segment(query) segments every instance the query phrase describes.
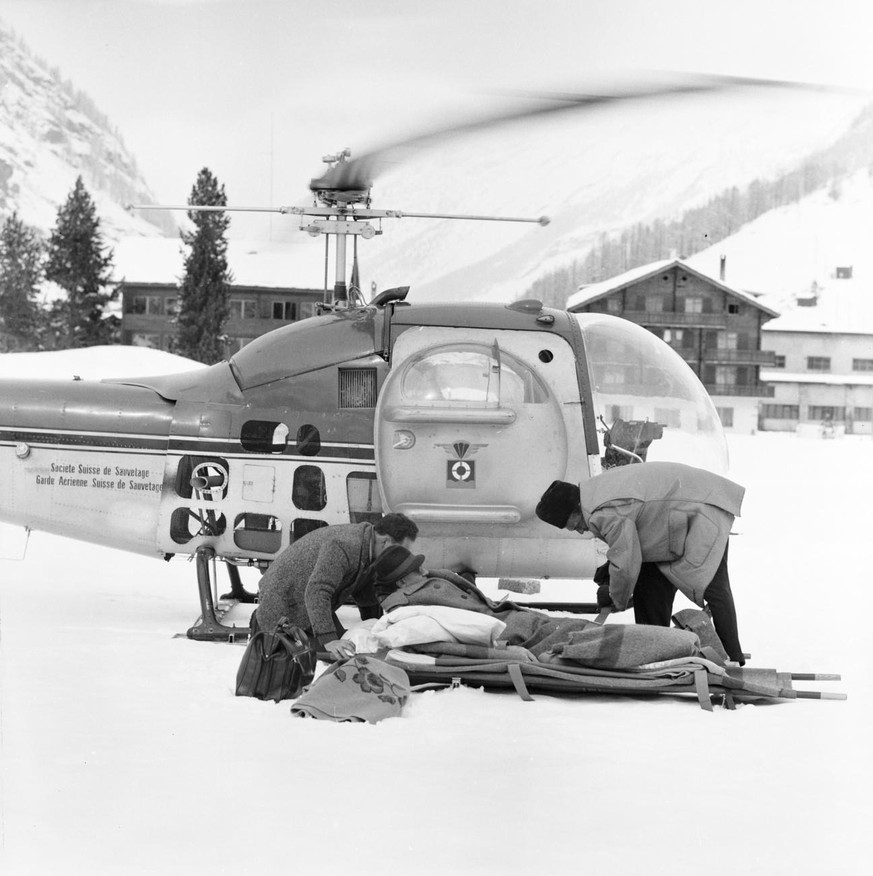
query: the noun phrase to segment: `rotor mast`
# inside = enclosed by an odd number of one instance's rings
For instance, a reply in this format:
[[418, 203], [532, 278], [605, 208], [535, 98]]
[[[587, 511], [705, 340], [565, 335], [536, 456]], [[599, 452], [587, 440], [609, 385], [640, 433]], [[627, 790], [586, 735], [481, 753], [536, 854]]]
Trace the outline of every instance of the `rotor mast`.
[[233, 207], [210, 205], [163, 205], [135, 204], [128, 205], [129, 210], [166, 210], [192, 212], [255, 212], [312, 217], [312, 221], [299, 227], [311, 236], [330, 235], [335, 237], [334, 282], [332, 294], [325, 283], [323, 306], [327, 309], [346, 309], [349, 305], [347, 280], [347, 237], [357, 235], [367, 240], [383, 233], [367, 220], [415, 218], [533, 223], [543, 226], [550, 224], [549, 217], [513, 217], [477, 214], [436, 213], [372, 209], [370, 196], [371, 180], [361, 178], [360, 173], [343, 176], [344, 171], [351, 154], [349, 148], [335, 154], [324, 156], [322, 160], [330, 169], [321, 177], [312, 180], [310, 185], [315, 201], [311, 206], [282, 206], [271, 208], [248, 206]]

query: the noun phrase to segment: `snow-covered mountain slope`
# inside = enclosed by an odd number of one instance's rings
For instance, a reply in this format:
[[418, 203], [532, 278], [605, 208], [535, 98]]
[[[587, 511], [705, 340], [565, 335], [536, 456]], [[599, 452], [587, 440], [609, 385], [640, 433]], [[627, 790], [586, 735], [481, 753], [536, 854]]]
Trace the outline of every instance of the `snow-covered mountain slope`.
[[743, 186], [758, 178], [769, 178], [797, 167], [807, 155], [832, 143], [846, 130], [865, 104], [865, 97], [814, 92], [761, 92], [691, 98], [606, 109], [582, 116], [523, 123], [442, 144], [380, 178], [373, 189], [374, 206], [400, 210], [529, 216], [550, 215], [551, 223], [544, 228], [537, 225], [407, 219], [384, 222], [384, 234], [361, 247], [361, 270], [366, 289], [372, 278], [380, 287], [412, 285], [411, 298], [453, 300], [484, 298], [510, 300], [522, 294], [540, 275], [584, 256], [597, 237], [634, 223], [673, 218], [731, 186]]
[[726, 256], [726, 277], [732, 285], [767, 295], [776, 307], [810, 292], [814, 283], [820, 286], [832, 283], [837, 267], [852, 267], [854, 279], [867, 278], [873, 285], [873, 254], [870, 242], [873, 238], [873, 168], [857, 172], [847, 179], [811, 195], [796, 203], [770, 211], [725, 240], [687, 259], [690, 264], [700, 270], [718, 276], [720, 255]]
[[725, 240], [689, 258], [690, 265], [713, 276], [718, 276], [721, 256], [725, 257], [725, 278], [731, 285], [760, 294], [762, 302], [783, 314], [780, 319], [768, 324], [768, 328], [806, 326], [808, 330], [854, 331], [873, 332], [873, 255], [870, 244], [873, 239], [873, 167], [860, 171], [791, 205], [770, 211]]
[[47, 232], [55, 225], [59, 205], [63, 203], [80, 174], [96, 205], [103, 230], [110, 241], [126, 235], [156, 235], [172, 232], [173, 228], [159, 213], [144, 217], [125, 212], [124, 203], [153, 200], [148, 187], [120, 136], [87, 98], [36, 57], [0, 21], [0, 219], [15, 211], [28, 224]]

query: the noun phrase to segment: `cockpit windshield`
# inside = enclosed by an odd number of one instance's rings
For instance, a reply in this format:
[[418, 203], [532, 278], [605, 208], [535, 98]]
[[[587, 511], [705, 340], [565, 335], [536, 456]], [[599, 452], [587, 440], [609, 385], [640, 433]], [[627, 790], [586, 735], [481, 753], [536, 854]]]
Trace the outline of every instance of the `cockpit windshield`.
[[430, 350], [418, 356], [407, 366], [402, 383], [402, 394], [405, 402], [419, 404], [446, 403], [475, 403], [481, 405], [543, 404], [548, 396], [532, 371], [501, 351], [496, 342], [489, 347], [475, 345], [451, 345]]
[[625, 461], [660, 460], [682, 462], [724, 474], [728, 467], [728, 452], [721, 423], [712, 400], [690, 366], [668, 345], [637, 324], [613, 316], [586, 313], [575, 315], [584, 336], [602, 456], [606, 460], [625, 456]]

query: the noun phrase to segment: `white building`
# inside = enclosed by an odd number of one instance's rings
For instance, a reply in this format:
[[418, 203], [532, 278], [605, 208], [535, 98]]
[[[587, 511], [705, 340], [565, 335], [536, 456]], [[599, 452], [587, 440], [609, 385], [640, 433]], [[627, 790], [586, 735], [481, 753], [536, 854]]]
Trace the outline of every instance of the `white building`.
[[775, 354], [775, 368], [761, 370], [761, 379], [774, 387], [773, 398], [761, 403], [760, 426], [763, 430], [811, 432], [815, 434], [873, 434], [873, 284], [856, 276], [850, 267], [835, 268], [827, 284], [817, 286], [792, 309], [763, 326], [761, 347]]

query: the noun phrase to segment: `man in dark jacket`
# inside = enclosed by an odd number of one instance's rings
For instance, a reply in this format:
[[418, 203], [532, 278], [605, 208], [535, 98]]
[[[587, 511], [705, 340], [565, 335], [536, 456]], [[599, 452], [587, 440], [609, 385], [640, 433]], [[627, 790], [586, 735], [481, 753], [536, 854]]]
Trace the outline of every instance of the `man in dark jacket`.
[[318, 650], [338, 659], [344, 659], [353, 653], [349, 643], [340, 640], [343, 631], [335, 610], [350, 597], [359, 607], [362, 619], [377, 618], [382, 613], [374, 586], [374, 562], [391, 545], [411, 546], [418, 534], [418, 526], [403, 514], [388, 514], [375, 523], [339, 524], [316, 529], [294, 542], [275, 559], [261, 579], [259, 601], [255, 616], [258, 629], [273, 631], [283, 617], [316, 637]]
[[610, 469], [578, 485], [555, 480], [543, 495], [535, 513], [548, 524], [582, 533], [588, 531], [607, 544], [608, 569], [598, 569], [598, 579], [603, 581], [598, 591], [598, 603], [622, 612], [633, 602], [636, 623], [669, 626], [676, 588], [701, 607], [708, 603], [717, 633], [731, 659], [742, 665], [744, 660], [737, 629], [736, 612], [727, 569], [728, 538], [734, 518], [739, 515], [745, 489], [723, 477], [695, 467], [669, 462], [645, 462]]

